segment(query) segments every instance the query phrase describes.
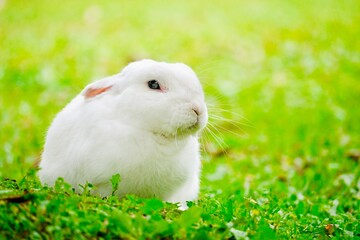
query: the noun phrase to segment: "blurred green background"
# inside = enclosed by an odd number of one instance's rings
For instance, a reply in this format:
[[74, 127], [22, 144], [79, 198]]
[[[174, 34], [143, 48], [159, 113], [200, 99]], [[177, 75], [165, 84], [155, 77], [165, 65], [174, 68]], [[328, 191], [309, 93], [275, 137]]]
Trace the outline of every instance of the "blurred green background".
[[[275, 233], [284, 238], [326, 238], [334, 235], [341, 238], [360, 237], [359, 223], [360, 175], [359, 161], [360, 137], [360, 2], [356, 0], [281, 1], [277, 0], [234, 1], [230, 0], [214, 1], [40, 1], [0, 0], [0, 172], [2, 193], [22, 192], [12, 183], [10, 191], [8, 178], [20, 181], [19, 185], [28, 183], [23, 178], [41, 154], [45, 133], [54, 116], [89, 82], [118, 72], [131, 61], [146, 58], [170, 62], [185, 62], [196, 71], [203, 85], [209, 106], [211, 126], [202, 134], [203, 168], [199, 209], [194, 208], [180, 217], [186, 224], [177, 226], [172, 211], [165, 211], [160, 218], [145, 222], [142, 211], [136, 212], [139, 234], [152, 230], [148, 236], [196, 236], [190, 234], [212, 234], [213, 238], [251, 236], [260, 238]], [[81, 226], [93, 227], [92, 222], [107, 229], [105, 220], [111, 212], [118, 213], [120, 208], [116, 204], [104, 212], [92, 212], [92, 205], [86, 206], [72, 217], [66, 214], [68, 207], [78, 209], [77, 203], [58, 195], [50, 194], [48, 198], [39, 197], [29, 204], [17, 205], [2, 217], [9, 229], [25, 229], [18, 222], [16, 211], [21, 211], [23, 226], [32, 226], [33, 236], [46, 230], [47, 236], [72, 236], [73, 232], [92, 234], [77, 228]], [[29, 212], [44, 204], [62, 207], [55, 215], [49, 210], [45, 218]], [[68, 234], [50, 226], [60, 219], [70, 222]], [[158, 235], [156, 225], [163, 216], [171, 221], [159, 222], [170, 229]], [[134, 218], [132, 209], [127, 218], [131, 223]], [[177, 231], [186, 226], [189, 235]], [[37, 194], [49, 195], [46, 189]], [[98, 199], [108, 205], [110, 200]]]
[[[314, 177], [321, 179], [309, 189], [309, 193], [319, 191], [332, 192], [331, 188], [323, 188], [345, 174], [351, 174], [353, 183], [358, 182], [359, 174], [357, 151], [360, 147], [360, 79], [360, 1], [282, 1], [278, 0], [236, 1], [81, 1], [1, 1], [0, 2], [0, 127], [0, 174], [5, 177], [19, 179], [40, 155], [46, 130], [56, 113], [87, 84], [96, 79], [116, 73], [130, 61], [147, 58], [170, 62], [183, 62], [194, 68], [203, 84], [210, 110], [211, 121], [216, 127], [205, 132], [203, 136], [204, 159], [203, 192], [215, 191], [225, 183], [231, 183], [224, 191], [232, 192], [242, 188], [246, 178], [256, 187], [274, 179], [281, 179], [303, 190]], [[277, 189], [277, 183], [270, 182], [268, 186]]]

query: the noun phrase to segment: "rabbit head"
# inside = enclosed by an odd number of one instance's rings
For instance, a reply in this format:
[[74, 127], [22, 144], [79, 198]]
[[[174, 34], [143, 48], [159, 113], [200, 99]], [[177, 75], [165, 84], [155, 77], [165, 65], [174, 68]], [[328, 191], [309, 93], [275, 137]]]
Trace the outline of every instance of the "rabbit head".
[[196, 74], [187, 65], [180, 63], [176, 63], [172, 64], [150, 60], [143, 60], [131, 63], [127, 66], [118, 74], [95, 82], [87, 86], [81, 94], [89, 104], [94, 104], [99, 108], [108, 109], [107, 113], [111, 118], [135, 128], [143, 129], [161, 137], [168, 138], [179, 138], [190, 135], [196, 135], [206, 125], [208, 116], [202, 88]]

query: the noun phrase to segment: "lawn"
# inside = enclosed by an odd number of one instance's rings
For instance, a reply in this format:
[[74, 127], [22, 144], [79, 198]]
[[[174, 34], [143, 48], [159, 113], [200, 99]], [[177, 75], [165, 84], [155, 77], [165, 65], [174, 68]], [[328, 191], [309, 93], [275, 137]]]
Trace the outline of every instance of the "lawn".
[[[0, 6], [0, 239], [89, 239], [123, 238], [128, 239], [289, 239], [360, 239], [360, 78], [360, 5], [358, 0], [340, 1], [333, 0], [305, 1], [258, 0], [254, 1], [127, 1], [2, 1]], [[37, 178], [34, 163], [40, 159], [45, 133], [54, 116], [89, 82], [116, 73], [128, 63], [143, 57], [169, 62], [184, 62], [193, 68], [202, 82], [208, 104], [211, 124], [201, 135], [203, 163], [201, 190], [198, 202], [188, 202], [189, 210], [179, 211], [174, 204], [131, 196], [119, 200], [115, 197], [100, 198], [90, 195], [91, 184], [84, 186], [84, 194], [78, 195], [60, 179], [54, 188], [42, 187]]]

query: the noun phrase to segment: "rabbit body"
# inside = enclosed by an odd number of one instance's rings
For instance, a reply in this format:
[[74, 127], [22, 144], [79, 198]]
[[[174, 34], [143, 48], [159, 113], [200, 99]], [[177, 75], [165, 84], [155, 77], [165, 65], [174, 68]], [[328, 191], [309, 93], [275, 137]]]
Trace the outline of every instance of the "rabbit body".
[[110, 195], [112, 191], [110, 180], [112, 175], [119, 173], [121, 177], [119, 188], [116, 193], [120, 198], [126, 194], [133, 194], [143, 197], [153, 197], [172, 202], [180, 202], [184, 208], [186, 201], [196, 200], [199, 191], [200, 159], [198, 137], [199, 132], [207, 123], [207, 111], [201, 86], [194, 72], [184, 64], [172, 64], [147, 60], [143, 60], [130, 64], [119, 74], [99, 80], [89, 85], [62, 110], [55, 118], [48, 131], [40, 166], [39, 176], [42, 183], [52, 186], [59, 176], [78, 190], [78, 185], [89, 182], [94, 185], [94, 193], [104, 196]]

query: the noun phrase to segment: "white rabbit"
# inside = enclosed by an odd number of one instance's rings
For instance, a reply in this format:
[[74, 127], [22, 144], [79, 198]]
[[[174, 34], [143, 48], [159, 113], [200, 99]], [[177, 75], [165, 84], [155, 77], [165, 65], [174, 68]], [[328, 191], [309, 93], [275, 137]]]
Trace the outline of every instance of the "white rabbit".
[[48, 131], [40, 165], [39, 177], [42, 183], [52, 186], [58, 177], [62, 177], [76, 189], [87, 181], [94, 185], [94, 193], [104, 196], [111, 194], [112, 190], [110, 179], [113, 175], [119, 173], [121, 177], [119, 188], [115, 194], [121, 197], [127, 194], [134, 194], [143, 197], [156, 197], [169, 202], [180, 202], [182, 208], [186, 208], [186, 201], [196, 200], [199, 191], [200, 159], [198, 137], [199, 131], [206, 126], [208, 116], [203, 91], [196, 74], [186, 65], [179, 63], [172, 64], [150, 60], [141, 60], [130, 64], [123, 69], [121, 73], [99, 80], [89, 85], [62, 110], [53, 121]]

